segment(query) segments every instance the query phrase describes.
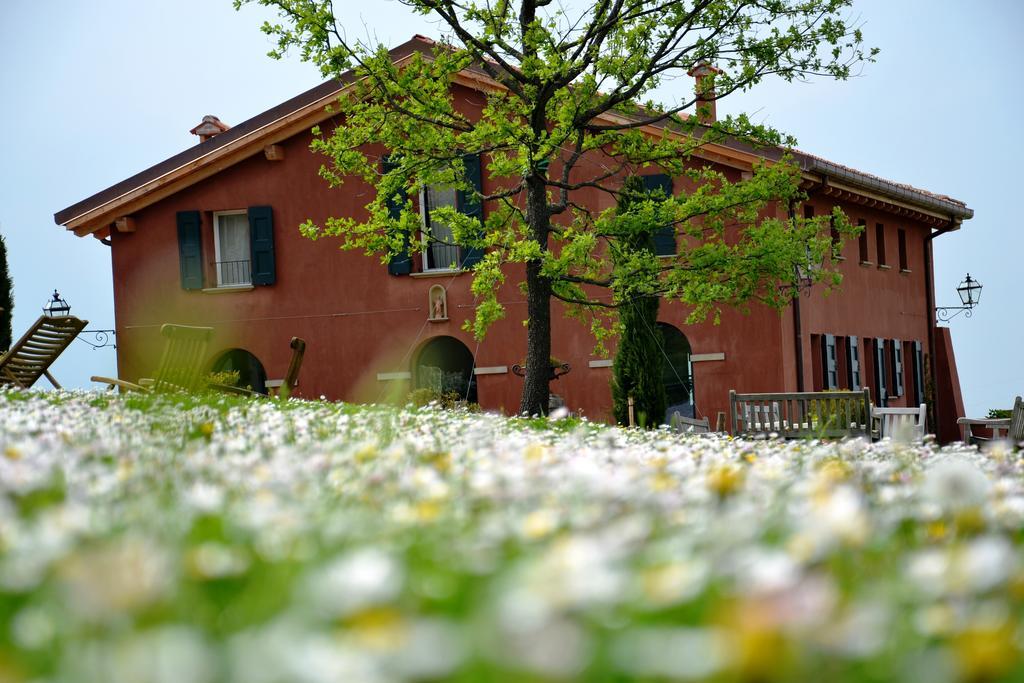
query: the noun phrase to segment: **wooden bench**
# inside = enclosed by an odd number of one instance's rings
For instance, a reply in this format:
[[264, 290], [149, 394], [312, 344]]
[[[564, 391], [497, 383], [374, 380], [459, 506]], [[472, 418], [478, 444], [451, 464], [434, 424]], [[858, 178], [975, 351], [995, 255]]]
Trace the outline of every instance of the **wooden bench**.
[[710, 433], [710, 425], [709, 418], [705, 417], [700, 419], [687, 417], [682, 415], [676, 410], [671, 417], [670, 424], [676, 432], [681, 433], [695, 434], [702, 433]]
[[731, 433], [735, 436], [763, 438], [771, 435], [787, 439], [813, 438], [832, 439], [871, 435], [871, 417], [870, 392], [866, 387], [863, 391], [845, 391], [741, 394], [730, 390], [730, 413]]
[[[1020, 396], [1016, 396], [1010, 418], [992, 418], [988, 419], [970, 418], [959, 418], [957, 423], [963, 427], [964, 443], [968, 445], [976, 444], [996, 439], [1005, 438], [1017, 443], [1024, 441], [1024, 399]], [[991, 439], [973, 433], [972, 427], [981, 427], [991, 430]]]

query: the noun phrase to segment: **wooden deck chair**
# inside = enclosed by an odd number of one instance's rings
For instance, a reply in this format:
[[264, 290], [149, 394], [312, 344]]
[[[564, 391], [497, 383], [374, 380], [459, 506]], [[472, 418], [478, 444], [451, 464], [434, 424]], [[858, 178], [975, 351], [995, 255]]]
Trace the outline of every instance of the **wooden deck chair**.
[[[302, 364], [306, 347], [306, 341], [297, 337], [293, 337], [290, 342], [292, 354], [288, 369], [283, 379], [279, 380], [267, 380], [265, 383], [271, 396], [277, 396], [286, 400], [291, 394], [298, 382], [298, 377]], [[265, 396], [250, 389], [228, 385], [211, 383], [209, 386], [214, 389], [238, 395], [251, 396]]]
[[161, 334], [165, 339], [165, 346], [157, 369], [152, 379], [140, 379], [139, 384], [118, 379], [94, 376], [90, 380], [129, 390], [165, 392], [174, 391], [194, 391], [205, 388], [205, 360], [206, 350], [214, 328], [164, 324], [161, 329]]
[[50, 366], [85, 327], [89, 323], [72, 316], [60, 317], [50, 317], [44, 316], [39, 318], [25, 334], [7, 351], [0, 355], [0, 386], [13, 386], [25, 389], [30, 388], [42, 375], [56, 388], [63, 388], [48, 371]]

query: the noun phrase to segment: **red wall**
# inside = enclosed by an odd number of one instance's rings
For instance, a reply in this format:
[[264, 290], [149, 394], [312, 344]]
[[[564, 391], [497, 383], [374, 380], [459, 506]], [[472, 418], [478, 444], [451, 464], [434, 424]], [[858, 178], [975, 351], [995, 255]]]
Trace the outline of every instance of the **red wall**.
[[[431, 337], [448, 334], [461, 340], [475, 355], [477, 368], [520, 364], [525, 354], [525, 300], [518, 287], [522, 271], [512, 268], [499, 298], [506, 305], [507, 317], [493, 326], [481, 344], [460, 328], [474, 313], [469, 274], [438, 277], [390, 276], [378, 258], [339, 249], [334, 241], [313, 242], [299, 236], [297, 226], [308, 218], [319, 222], [332, 215], [362, 215], [372, 189], [356, 179], [332, 190], [316, 173], [323, 160], [308, 150], [310, 135], [302, 134], [283, 142], [285, 160], [268, 162], [261, 153], [136, 213], [136, 233], [112, 233], [112, 246], [119, 371], [122, 377], [134, 378], [152, 371], [160, 348], [159, 325], [168, 322], [214, 326], [211, 358], [230, 348], [244, 348], [260, 358], [270, 378], [281, 378], [290, 359], [289, 338], [302, 336], [308, 344], [299, 387], [300, 396], [366, 401], [404, 395], [409, 389], [403, 382], [378, 381], [376, 373], [410, 371], [418, 349]], [[928, 341], [922, 244], [928, 228], [898, 221], [893, 216], [844, 205], [852, 219], [866, 218], [873, 246], [875, 221], [886, 224], [890, 270], [858, 265], [856, 242], [846, 245], [842, 290], [826, 298], [816, 289], [801, 300], [806, 390], [811, 390], [814, 371], [811, 336], [823, 333]], [[726, 311], [720, 324], [685, 325], [686, 309], [663, 304], [661, 319], [680, 328], [688, 337], [694, 354], [725, 353], [725, 361], [694, 362], [697, 412], [714, 420], [717, 411], [727, 411], [728, 391], [796, 391], [796, 360], [791, 309], [778, 313], [756, 305], [748, 314]], [[212, 212], [271, 205], [275, 224], [276, 284], [243, 292], [213, 293], [181, 290], [175, 214], [181, 210], [201, 211], [209, 282], [213, 280]], [[553, 356], [572, 364], [572, 372], [551, 385], [572, 409], [602, 421], [610, 418], [609, 368], [589, 368], [594, 340], [580, 323], [563, 318], [560, 304], [554, 303]], [[522, 380], [510, 373], [478, 376], [479, 399], [485, 408], [516, 412]], [[448, 287], [449, 322], [428, 322], [428, 289], [437, 283]], [[896, 253], [896, 227], [907, 229], [910, 272], [900, 273]], [[574, 199], [601, 210], [611, 202], [604, 194], [580, 192]], [[832, 208], [826, 198], [812, 198], [819, 214]]]

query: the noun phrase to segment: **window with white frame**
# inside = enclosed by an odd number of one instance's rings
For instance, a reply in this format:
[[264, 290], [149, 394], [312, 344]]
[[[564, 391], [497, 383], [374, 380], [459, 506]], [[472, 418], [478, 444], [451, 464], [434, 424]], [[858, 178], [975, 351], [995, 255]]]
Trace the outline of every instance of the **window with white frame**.
[[423, 271], [456, 269], [460, 267], [460, 250], [454, 241], [452, 230], [450, 226], [432, 216], [433, 211], [442, 207], [457, 208], [457, 191], [453, 188], [434, 186], [427, 186], [421, 190], [420, 200], [422, 209], [420, 213], [423, 226]]
[[248, 285], [252, 284], [251, 270], [250, 227], [246, 210], [214, 213], [214, 226], [217, 287], [226, 287]]

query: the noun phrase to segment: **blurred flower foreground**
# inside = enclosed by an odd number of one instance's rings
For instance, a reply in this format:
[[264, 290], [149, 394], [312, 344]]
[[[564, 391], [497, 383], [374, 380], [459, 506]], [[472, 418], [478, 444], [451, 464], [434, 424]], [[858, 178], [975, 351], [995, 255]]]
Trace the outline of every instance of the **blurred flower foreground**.
[[896, 443], [744, 442], [723, 437], [638, 433], [572, 420], [526, 420], [451, 411], [215, 398], [0, 392], [0, 682], [258, 683], [448, 681], [989, 681], [1022, 679], [1024, 467], [1020, 453], [998, 446], [987, 452]]

